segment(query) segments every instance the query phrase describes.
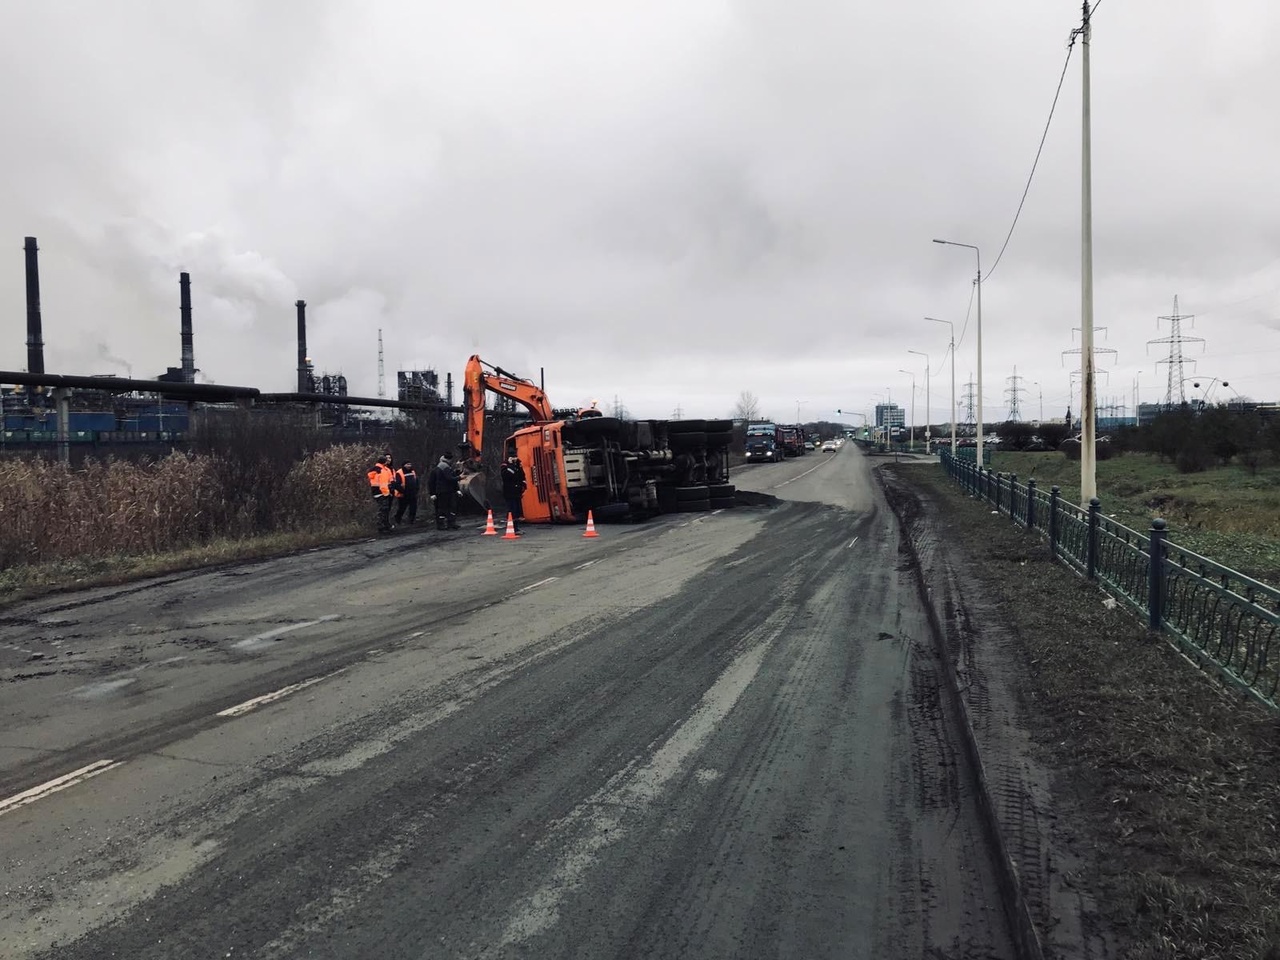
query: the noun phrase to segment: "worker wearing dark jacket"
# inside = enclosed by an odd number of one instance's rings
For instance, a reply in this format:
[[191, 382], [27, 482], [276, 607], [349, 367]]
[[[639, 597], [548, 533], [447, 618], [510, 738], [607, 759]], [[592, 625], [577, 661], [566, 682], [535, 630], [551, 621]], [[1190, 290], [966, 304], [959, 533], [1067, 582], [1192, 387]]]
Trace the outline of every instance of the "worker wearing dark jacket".
[[515, 531], [519, 532], [521, 526], [522, 514], [521, 498], [526, 487], [525, 473], [518, 457], [513, 451], [509, 455], [500, 472], [504, 498], [506, 502], [508, 516], [512, 518]]
[[395, 524], [400, 524], [407, 510], [410, 524], [415, 523], [419, 497], [419, 478], [411, 462], [405, 461], [400, 469], [395, 472], [399, 483], [399, 495], [396, 506]]
[[458, 473], [454, 465], [454, 455], [447, 450], [428, 476], [428, 492], [435, 507], [437, 529], [459, 529], [456, 520], [456, 507], [459, 490]]

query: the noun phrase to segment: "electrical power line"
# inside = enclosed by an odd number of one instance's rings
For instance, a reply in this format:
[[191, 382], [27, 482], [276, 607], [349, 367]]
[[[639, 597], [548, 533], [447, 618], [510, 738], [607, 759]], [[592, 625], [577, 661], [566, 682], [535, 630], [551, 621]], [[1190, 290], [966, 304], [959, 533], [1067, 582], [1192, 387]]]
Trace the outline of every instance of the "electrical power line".
[[1076, 38], [1076, 34], [1073, 30], [1067, 49], [1067, 53], [1050, 109], [1027, 182], [1010, 227], [1003, 244], [991, 268], [989, 268], [984, 279], [988, 279], [998, 266], [1014, 232], [1031, 186], [1060, 95]]

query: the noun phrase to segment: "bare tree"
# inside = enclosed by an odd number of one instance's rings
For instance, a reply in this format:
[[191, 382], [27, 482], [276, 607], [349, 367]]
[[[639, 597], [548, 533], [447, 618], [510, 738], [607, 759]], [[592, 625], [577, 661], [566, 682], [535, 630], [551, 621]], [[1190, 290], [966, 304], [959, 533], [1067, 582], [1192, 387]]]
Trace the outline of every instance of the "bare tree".
[[760, 419], [760, 406], [758, 397], [750, 391], [742, 391], [733, 412], [733, 419], [749, 422]]

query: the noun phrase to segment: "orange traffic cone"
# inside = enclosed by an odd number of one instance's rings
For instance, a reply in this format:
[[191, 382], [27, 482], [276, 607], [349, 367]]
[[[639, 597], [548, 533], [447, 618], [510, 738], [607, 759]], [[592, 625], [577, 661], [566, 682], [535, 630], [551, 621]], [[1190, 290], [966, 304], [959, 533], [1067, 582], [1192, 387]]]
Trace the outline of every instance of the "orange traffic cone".
[[491, 509], [488, 509], [486, 527], [482, 534], [487, 536], [492, 535], [496, 536], [497, 534], [494, 523], [493, 513]]
[[512, 514], [508, 513], [506, 528], [506, 532], [501, 539], [510, 540], [519, 539], [520, 535], [516, 533]]
[[599, 536], [595, 528], [592, 511], [589, 510], [587, 519], [586, 528], [583, 534], [583, 538], [594, 538]]

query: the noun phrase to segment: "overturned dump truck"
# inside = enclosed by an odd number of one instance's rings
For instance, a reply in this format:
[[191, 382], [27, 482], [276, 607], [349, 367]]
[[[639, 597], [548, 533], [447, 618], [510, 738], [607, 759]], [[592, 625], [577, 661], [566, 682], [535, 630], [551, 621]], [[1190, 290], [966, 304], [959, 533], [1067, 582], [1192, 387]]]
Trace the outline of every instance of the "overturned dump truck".
[[518, 455], [528, 482], [521, 503], [526, 523], [583, 522], [589, 509], [596, 520], [641, 519], [661, 513], [700, 511], [734, 506], [734, 488], [729, 482], [728, 452], [732, 434], [731, 420], [626, 420], [605, 416], [596, 408], [568, 412], [554, 411], [539, 385], [486, 363], [474, 354], [467, 363], [463, 384], [466, 436], [463, 446], [463, 489], [484, 506], [487, 479], [482, 467], [487, 391], [511, 399], [529, 411], [531, 423], [515, 431], [503, 444], [503, 455]]

